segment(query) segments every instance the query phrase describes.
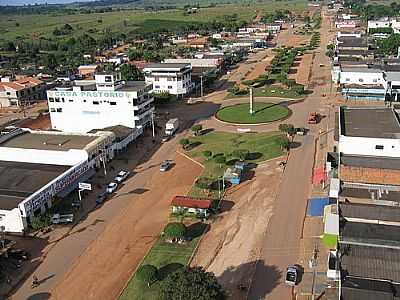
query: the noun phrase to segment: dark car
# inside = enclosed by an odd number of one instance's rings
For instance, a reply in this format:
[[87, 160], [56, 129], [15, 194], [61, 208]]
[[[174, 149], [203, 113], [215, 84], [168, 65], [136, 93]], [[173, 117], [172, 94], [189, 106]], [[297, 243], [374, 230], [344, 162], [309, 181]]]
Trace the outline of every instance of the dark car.
[[295, 265], [291, 266], [288, 266], [287, 268], [285, 282], [287, 285], [292, 286], [296, 285], [298, 282], [299, 272], [299, 268]]
[[100, 204], [104, 202], [106, 200], [107, 196], [107, 192], [105, 191], [103, 192], [96, 197], [96, 204]]
[[11, 258], [19, 260], [28, 260], [30, 256], [28, 252], [24, 250], [20, 249], [9, 249], [7, 255], [8, 253], [8, 257]]

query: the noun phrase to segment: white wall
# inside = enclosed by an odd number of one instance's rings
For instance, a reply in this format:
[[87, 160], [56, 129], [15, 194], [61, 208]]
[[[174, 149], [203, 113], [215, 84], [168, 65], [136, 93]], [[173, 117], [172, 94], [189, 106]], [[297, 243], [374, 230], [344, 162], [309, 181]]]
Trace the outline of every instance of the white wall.
[[51, 164], [56, 165], [63, 165], [72, 166], [77, 164], [88, 159], [88, 155], [85, 150], [71, 149], [67, 151], [58, 151], [44, 150], [32, 149], [18, 148], [0, 147], [0, 156], [1, 160], [6, 161], [15, 161], [29, 163]]
[[159, 73], [154, 73], [150, 76], [145, 76], [145, 81], [153, 84], [153, 92], [162, 92], [167, 91], [173, 95], [184, 95], [190, 93], [191, 89], [192, 89], [191, 72], [189, 72], [181, 76], [182, 80], [177, 80], [177, 77], [169, 75], [169, 76]]
[[[117, 125], [121, 125], [135, 129], [135, 111], [140, 108], [134, 105], [134, 101], [137, 97], [137, 92], [101, 92], [74, 92], [74, 94], [65, 94], [71, 96], [60, 96], [62, 92], [48, 91], [50, 117], [53, 129], [70, 132], [86, 133], [93, 129], [99, 129]], [[51, 98], [60, 98], [59, 102], [50, 102]], [[150, 97], [150, 104], [153, 100]], [[61, 108], [61, 112], [57, 111]]]
[[385, 21], [377, 21], [372, 20], [368, 21], [368, 30], [372, 28], [386, 28], [390, 27], [391, 23], [389, 20]]
[[385, 79], [384, 78], [384, 74], [380, 71], [375, 73], [367, 72], [355, 72], [349, 71], [345, 70], [347, 71], [341, 71], [340, 74], [339, 83], [342, 84], [351, 84], [368, 85], [372, 84], [373, 85], [382, 84], [385, 88], [387, 87], [387, 83]]
[[[340, 135], [339, 140], [339, 151], [345, 154], [354, 155], [376, 156], [383, 157], [393, 157], [400, 158], [400, 139], [390, 139], [376, 138], [354, 137]], [[377, 145], [383, 146], [384, 149], [376, 149]]]
[[26, 226], [22, 217], [19, 208], [15, 208], [11, 210], [0, 210], [0, 226], [4, 226], [6, 232], [17, 233], [22, 233], [24, 229]]

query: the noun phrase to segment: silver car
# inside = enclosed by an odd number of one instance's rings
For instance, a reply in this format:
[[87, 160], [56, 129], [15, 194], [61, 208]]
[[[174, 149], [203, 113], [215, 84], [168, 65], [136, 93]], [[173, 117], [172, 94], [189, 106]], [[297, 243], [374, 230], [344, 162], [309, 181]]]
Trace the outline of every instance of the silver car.
[[166, 160], [165, 161], [164, 160], [160, 166], [160, 171], [163, 172], [167, 171], [170, 167], [171, 166], [171, 162], [172, 161]]
[[294, 266], [288, 266], [287, 268], [285, 280], [285, 283], [290, 286], [295, 286], [298, 282], [299, 271], [298, 267], [293, 265]]

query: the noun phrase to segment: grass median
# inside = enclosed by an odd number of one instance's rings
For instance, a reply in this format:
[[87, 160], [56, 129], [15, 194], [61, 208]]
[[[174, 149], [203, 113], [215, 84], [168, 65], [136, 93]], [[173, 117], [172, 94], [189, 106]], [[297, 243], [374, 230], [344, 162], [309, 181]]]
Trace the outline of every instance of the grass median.
[[[204, 164], [205, 168], [201, 176], [211, 178], [217, 180], [221, 178], [226, 168], [234, 163], [239, 159], [231, 154], [235, 151], [233, 150], [243, 149], [248, 150], [249, 154], [245, 161], [257, 163], [278, 157], [284, 154], [284, 150], [282, 150], [280, 142], [284, 136], [279, 132], [257, 133], [241, 133], [243, 134], [224, 132], [219, 132], [213, 131], [200, 136], [190, 138], [190, 143], [196, 147], [186, 151], [186, 154]], [[218, 198], [218, 189], [205, 190], [194, 185], [188, 195], [195, 197]], [[226, 163], [222, 164], [218, 163], [215, 158], [222, 155], [226, 158]], [[210, 151], [212, 156], [207, 159], [204, 155], [204, 151]]]

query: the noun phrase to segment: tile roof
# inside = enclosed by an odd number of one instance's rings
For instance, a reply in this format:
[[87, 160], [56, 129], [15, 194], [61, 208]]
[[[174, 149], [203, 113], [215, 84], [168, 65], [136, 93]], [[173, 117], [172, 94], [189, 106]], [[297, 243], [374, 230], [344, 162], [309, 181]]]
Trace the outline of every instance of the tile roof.
[[207, 209], [211, 207], [211, 205], [212, 201], [208, 199], [195, 198], [183, 196], [175, 196], [172, 201], [171, 204], [173, 206], [187, 207], [192, 208], [196, 208]]

